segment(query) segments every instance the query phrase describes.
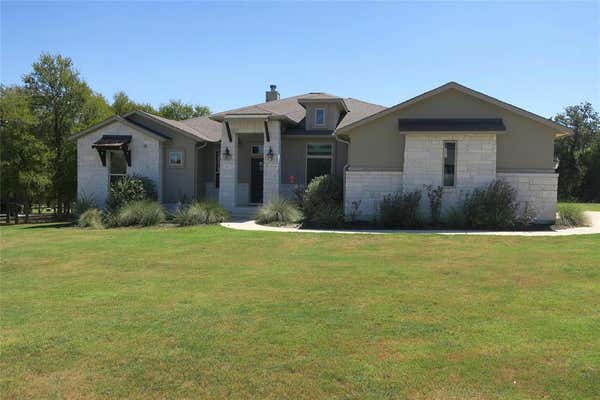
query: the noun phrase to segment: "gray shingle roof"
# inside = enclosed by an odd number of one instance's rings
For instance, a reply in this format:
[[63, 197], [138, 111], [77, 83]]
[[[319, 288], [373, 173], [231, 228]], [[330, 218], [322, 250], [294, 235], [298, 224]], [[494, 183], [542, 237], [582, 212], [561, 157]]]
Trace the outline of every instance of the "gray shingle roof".
[[228, 115], [261, 114], [267, 113], [274, 116], [288, 119], [290, 122], [298, 124], [306, 117], [306, 109], [298, 102], [309, 100], [318, 101], [319, 99], [328, 100], [342, 100], [350, 111], [345, 115], [338, 126], [338, 128], [359, 120], [387, 108], [383, 106], [366, 102], [351, 98], [342, 98], [326, 93], [307, 93], [305, 94], [286, 98], [235, 109], [214, 114], [210, 117], [216, 120], [221, 121]]
[[214, 121], [207, 117], [199, 117], [181, 121], [176, 121], [142, 111], [135, 111], [134, 113], [159, 122], [165, 125], [176, 128], [176, 129], [201, 140], [214, 142], [220, 140], [221, 136], [221, 123]]
[[208, 139], [212, 141], [219, 141], [221, 138], [221, 123], [217, 122], [213, 120], [208, 117], [203, 116], [181, 121], [181, 123], [190, 127], [196, 131], [201, 133]]

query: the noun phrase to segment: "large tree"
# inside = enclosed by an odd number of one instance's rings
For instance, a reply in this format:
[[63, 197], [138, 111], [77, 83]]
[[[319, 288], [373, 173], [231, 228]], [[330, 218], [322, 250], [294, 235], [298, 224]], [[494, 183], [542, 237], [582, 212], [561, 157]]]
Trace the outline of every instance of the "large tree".
[[8, 211], [8, 206], [13, 203], [23, 204], [25, 213], [29, 214], [33, 201], [45, 201], [45, 192], [50, 183], [50, 176], [48, 166], [50, 155], [49, 150], [39, 135], [37, 127], [39, 121], [32, 112], [31, 97], [22, 87], [15, 86], [5, 87], [0, 85], [0, 109], [1, 133], [0, 140], [1, 200], [3, 211]]
[[132, 111], [139, 110], [154, 114], [157, 114], [157, 112], [151, 104], [147, 103], [137, 103], [130, 99], [125, 92], [119, 90], [113, 97], [113, 102], [111, 106], [114, 113], [118, 115], [123, 115], [128, 113]]
[[110, 110], [103, 97], [93, 92], [81, 78], [75, 69], [71, 59], [60, 55], [42, 54], [37, 62], [33, 63], [33, 71], [23, 77], [25, 88], [31, 97], [31, 109], [38, 122], [37, 128], [51, 153], [52, 194], [56, 202], [57, 210], [61, 213], [69, 210], [70, 203], [75, 199], [76, 179], [76, 162], [75, 143], [66, 139], [77, 131], [100, 121], [110, 114]]
[[171, 99], [167, 104], [164, 104], [159, 107], [158, 114], [166, 118], [174, 120], [184, 120], [196, 117], [205, 116], [210, 114], [210, 109], [205, 106], [189, 104], [184, 103], [180, 100], [175, 100]]
[[558, 171], [559, 175], [558, 195], [561, 200], [576, 200], [591, 201], [600, 199], [600, 170], [600, 117], [589, 102], [585, 102], [578, 105], [565, 107], [564, 112], [554, 116], [554, 121], [569, 127], [574, 131], [575, 135], [555, 141], [555, 153], [559, 161]]

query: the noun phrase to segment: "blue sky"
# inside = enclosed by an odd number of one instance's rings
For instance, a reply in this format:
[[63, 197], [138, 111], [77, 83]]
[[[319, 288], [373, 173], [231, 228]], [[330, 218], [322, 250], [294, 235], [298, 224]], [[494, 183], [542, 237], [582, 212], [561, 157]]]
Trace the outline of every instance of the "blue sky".
[[1, 7], [1, 79], [4, 84], [17, 83], [42, 51], [58, 52], [73, 59], [77, 69], [92, 88], [110, 99], [115, 92], [124, 89], [134, 100], [158, 105], [174, 98], [207, 105], [217, 111], [263, 101], [269, 83], [276, 83], [283, 97], [313, 91], [323, 91], [346, 97], [353, 97], [389, 106], [452, 80], [547, 117], [561, 111], [564, 106], [587, 100], [600, 109], [600, 18], [598, 2], [473, 3], [469, 2], [418, 3], [120, 3], [3, 3]]

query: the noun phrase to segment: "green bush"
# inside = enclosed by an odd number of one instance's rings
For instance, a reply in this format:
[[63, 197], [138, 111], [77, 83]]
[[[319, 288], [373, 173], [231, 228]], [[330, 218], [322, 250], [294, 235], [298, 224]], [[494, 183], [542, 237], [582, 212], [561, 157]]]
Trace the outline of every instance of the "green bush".
[[174, 219], [175, 223], [181, 226], [188, 226], [206, 224], [214, 224], [226, 221], [229, 217], [229, 213], [221, 206], [215, 202], [197, 202], [185, 206], [175, 212]]
[[83, 193], [79, 195], [79, 196], [73, 208], [73, 214], [77, 217], [81, 216], [86, 210], [97, 208], [96, 200], [91, 196], [87, 195]]
[[165, 221], [165, 214], [161, 205], [157, 202], [146, 200], [137, 201], [129, 202], [110, 214], [108, 218], [108, 222], [109, 226], [119, 227], [126, 226], [150, 226], [157, 225]]
[[81, 213], [78, 219], [78, 226], [83, 228], [104, 229], [103, 220], [103, 215], [102, 211], [96, 208], [91, 208]]
[[257, 222], [261, 224], [288, 225], [297, 223], [302, 219], [302, 215], [296, 206], [292, 203], [284, 199], [277, 199], [271, 201], [260, 208], [257, 215]]
[[448, 211], [446, 215], [447, 226], [450, 228], [459, 229], [465, 228], [466, 224], [466, 220], [464, 212], [461, 208], [452, 207]]
[[419, 213], [419, 206], [421, 198], [421, 192], [417, 190], [416, 191], [407, 193], [397, 193], [384, 196], [379, 206], [379, 219], [381, 224], [388, 227], [418, 227], [422, 225], [422, 219]]
[[443, 192], [443, 186], [438, 186], [435, 188], [431, 185], [426, 186], [427, 194], [429, 200], [431, 221], [432, 225], [438, 225], [440, 221]]
[[127, 203], [132, 202], [146, 200], [151, 200], [153, 201], [157, 199], [157, 194], [154, 182], [148, 178], [136, 176], [125, 176], [120, 179], [111, 185], [107, 205], [108, 210], [116, 210]]
[[557, 209], [559, 217], [557, 223], [557, 225], [568, 227], [577, 227], [586, 225], [586, 219], [584, 215], [583, 210], [579, 205], [566, 203], [561, 203], [563, 204], [559, 204]]
[[313, 179], [307, 187], [304, 194], [302, 205], [302, 210], [307, 223], [325, 227], [333, 227], [338, 226], [343, 223], [342, 188], [340, 181], [329, 175], [324, 175]]
[[495, 180], [486, 187], [475, 189], [469, 194], [466, 197], [463, 209], [466, 225], [475, 228], [504, 228], [513, 227], [519, 224], [518, 205], [516, 198], [516, 191], [506, 182], [502, 180]]

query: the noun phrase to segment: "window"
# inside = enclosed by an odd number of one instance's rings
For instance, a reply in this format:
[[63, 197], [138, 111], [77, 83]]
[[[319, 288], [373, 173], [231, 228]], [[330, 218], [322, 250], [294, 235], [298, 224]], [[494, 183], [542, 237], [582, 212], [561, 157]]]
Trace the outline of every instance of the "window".
[[116, 182], [120, 179], [127, 174], [127, 162], [123, 151], [110, 151], [109, 178], [111, 185]]
[[306, 184], [308, 184], [316, 177], [331, 174], [332, 168], [332, 144], [307, 144], [307, 156], [306, 179]]
[[456, 142], [444, 142], [443, 159], [444, 164], [443, 169], [443, 185], [451, 187], [455, 185], [455, 176], [456, 154]]
[[215, 151], [215, 188], [219, 188], [220, 186], [220, 150]]
[[264, 153], [264, 146], [262, 145], [252, 145], [251, 147], [251, 151], [252, 155], [261, 155], [261, 157]]
[[321, 126], [325, 125], [325, 110], [322, 108], [319, 108], [315, 109], [315, 125], [317, 126]]
[[169, 167], [183, 167], [184, 165], [184, 155], [183, 151], [177, 150], [173, 150], [168, 152], [168, 163]]

